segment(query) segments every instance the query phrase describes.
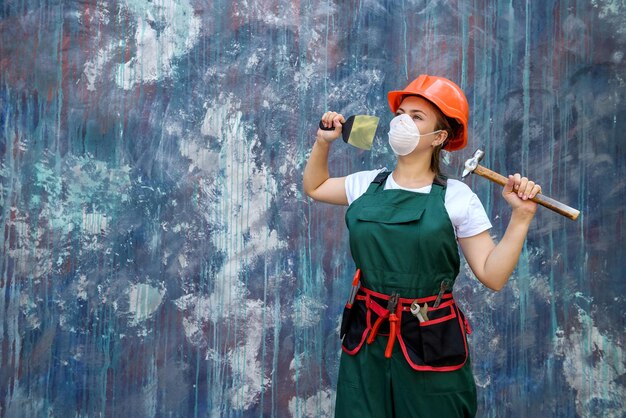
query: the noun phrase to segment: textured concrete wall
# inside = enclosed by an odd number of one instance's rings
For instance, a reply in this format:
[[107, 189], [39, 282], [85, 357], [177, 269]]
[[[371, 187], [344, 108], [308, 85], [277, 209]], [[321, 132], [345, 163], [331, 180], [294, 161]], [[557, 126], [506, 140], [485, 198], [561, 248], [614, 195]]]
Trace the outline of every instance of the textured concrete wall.
[[[623, 417], [626, 413], [624, 226], [626, 156], [626, 5], [621, 0], [329, 1], [257, 0], [240, 1], [160, 0], [4, 0], [0, 6], [0, 225], [2, 229], [0, 269], [0, 415], [8, 417], [191, 416], [323, 417], [332, 413], [339, 354], [337, 326], [353, 270], [343, 218], [345, 209], [312, 202], [301, 192], [301, 177], [319, 117], [326, 109], [380, 115], [383, 127], [370, 153], [335, 143], [331, 163], [334, 176], [394, 164], [383, 129], [390, 119], [385, 94], [425, 71], [457, 80], [467, 93], [472, 113], [469, 147], [446, 158], [448, 174], [460, 175], [459, 165], [480, 145], [487, 151], [485, 164], [502, 173], [522, 171], [543, 184], [544, 192], [583, 211], [576, 223], [541, 209], [533, 224], [520, 264], [507, 287], [498, 294], [481, 287], [465, 266], [455, 288], [475, 330], [470, 338], [482, 417]], [[502, 235], [510, 213], [497, 188], [478, 177], [469, 181], [492, 217], [494, 236]]]

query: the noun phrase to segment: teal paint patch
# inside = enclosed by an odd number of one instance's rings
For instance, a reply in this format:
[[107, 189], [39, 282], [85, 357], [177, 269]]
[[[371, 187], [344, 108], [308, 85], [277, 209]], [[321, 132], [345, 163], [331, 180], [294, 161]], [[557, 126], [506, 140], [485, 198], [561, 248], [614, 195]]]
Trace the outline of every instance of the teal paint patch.
[[189, 2], [184, 0], [180, 0], [162, 3], [142, 0], [129, 0], [124, 3], [125, 7], [136, 21], [134, 37], [134, 56], [129, 60], [118, 64], [116, 83], [124, 89], [132, 89], [135, 83], [155, 82], [173, 76], [177, 70], [177, 62], [194, 47], [200, 32], [200, 22]]

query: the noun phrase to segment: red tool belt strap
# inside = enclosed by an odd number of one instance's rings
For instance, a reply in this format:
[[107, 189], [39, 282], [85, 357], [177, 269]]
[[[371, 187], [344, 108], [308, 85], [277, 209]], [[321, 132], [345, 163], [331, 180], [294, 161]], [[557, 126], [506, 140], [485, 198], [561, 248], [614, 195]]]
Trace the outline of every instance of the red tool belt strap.
[[[393, 346], [397, 338], [405, 358], [413, 369], [423, 371], [450, 371], [459, 369], [465, 364], [468, 354], [466, 335], [471, 333], [467, 320], [456, 304], [452, 293], [444, 293], [437, 308], [432, 307], [437, 295], [417, 299], [419, 305], [428, 304], [428, 320], [421, 322], [411, 313], [410, 306], [416, 299], [399, 297], [395, 309], [392, 313], [385, 308], [388, 304], [390, 296], [361, 287], [354, 302], [355, 317], [342, 343], [342, 348], [348, 355], [356, 355], [366, 341], [371, 344], [378, 335], [389, 338], [385, 353], [386, 357], [391, 357]], [[390, 328], [390, 318], [395, 325]]]

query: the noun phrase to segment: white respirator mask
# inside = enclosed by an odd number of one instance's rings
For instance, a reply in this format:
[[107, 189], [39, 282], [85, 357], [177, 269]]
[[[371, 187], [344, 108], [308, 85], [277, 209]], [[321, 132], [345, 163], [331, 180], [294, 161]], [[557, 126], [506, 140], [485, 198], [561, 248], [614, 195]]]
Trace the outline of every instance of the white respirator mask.
[[[420, 140], [421, 135], [418, 128], [412, 119], [408, 114], [400, 114], [392, 119], [390, 123], [390, 129], [388, 133], [389, 139], [389, 143], [393, 151], [396, 155], [403, 156], [410, 154], [418, 145]], [[424, 135], [428, 135], [440, 132], [442, 130], [438, 130]]]

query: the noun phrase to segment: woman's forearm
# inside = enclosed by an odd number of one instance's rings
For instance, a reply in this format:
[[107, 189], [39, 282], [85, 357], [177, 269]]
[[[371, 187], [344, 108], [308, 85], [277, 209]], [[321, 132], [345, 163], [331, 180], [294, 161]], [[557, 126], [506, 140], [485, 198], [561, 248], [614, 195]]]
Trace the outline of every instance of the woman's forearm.
[[500, 290], [507, 283], [517, 264], [526, 238], [533, 215], [523, 211], [516, 211], [514, 210], [505, 233], [500, 241], [490, 252], [485, 262], [482, 282], [494, 290]]
[[537, 209], [537, 204], [530, 199], [542, 190], [540, 186], [517, 173], [514, 175], [510, 175], [502, 191], [502, 195], [512, 208], [511, 217], [506, 232], [496, 246], [489, 234], [485, 231], [472, 237], [458, 239], [464, 255], [476, 277], [486, 286], [493, 290], [501, 290], [508, 281], [518, 262], [531, 223]]

